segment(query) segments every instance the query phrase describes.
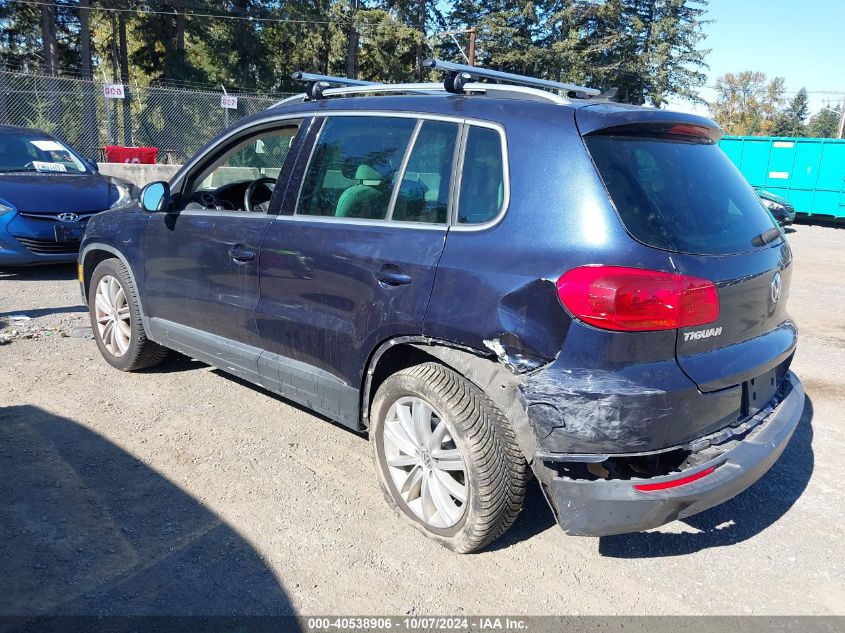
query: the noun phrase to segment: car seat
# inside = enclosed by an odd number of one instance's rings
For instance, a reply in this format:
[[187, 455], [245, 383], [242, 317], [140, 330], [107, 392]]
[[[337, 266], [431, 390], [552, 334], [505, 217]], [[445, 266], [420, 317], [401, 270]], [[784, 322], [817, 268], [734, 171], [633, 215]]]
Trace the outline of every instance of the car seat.
[[385, 177], [369, 165], [363, 164], [356, 169], [355, 178], [359, 182], [343, 192], [338, 200], [335, 212], [336, 217], [362, 218], [369, 219], [382, 219], [385, 215], [387, 204], [387, 194], [382, 187]]

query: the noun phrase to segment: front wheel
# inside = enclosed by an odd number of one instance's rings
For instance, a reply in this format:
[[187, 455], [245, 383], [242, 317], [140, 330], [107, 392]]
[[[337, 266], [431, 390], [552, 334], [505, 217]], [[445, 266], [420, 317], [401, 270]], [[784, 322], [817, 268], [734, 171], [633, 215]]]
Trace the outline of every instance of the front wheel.
[[425, 363], [401, 371], [387, 378], [379, 388], [373, 400], [370, 431], [371, 448], [382, 488], [389, 504], [416, 528], [448, 548], [460, 553], [467, 553], [483, 548], [511, 526], [522, 506], [527, 478], [527, 466], [508, 423], [493, 402], [476, 386], [449, 368], [436, 363]]
[[95, 269], [89, 287], [89, 313], [95, 340], [104, 359], [112, 366], [123, 371], [131, 371], [151, 367], [163, 361], [168, 351], [147, 338], [143, 326], [137, 293], [131, 278], [124, 264], [118, 259], [103, 260]]

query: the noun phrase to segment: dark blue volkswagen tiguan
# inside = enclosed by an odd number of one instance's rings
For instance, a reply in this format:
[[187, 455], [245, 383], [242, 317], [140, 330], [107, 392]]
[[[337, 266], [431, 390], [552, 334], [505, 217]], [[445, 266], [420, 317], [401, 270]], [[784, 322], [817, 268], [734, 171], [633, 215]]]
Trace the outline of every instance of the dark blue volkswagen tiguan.
[[471, 552], [487, 545], [514, 523], [532, 470], [562, 527], [570, 535], [606, 535], [642, 530], [697, 513], [736, 495], [761, 477], [780, 455], [799, 421], [805, 397], [790, 367], [798, 331], [785, 310], [792, 270], [792, 253], [777, 224], [716, 144], [721, 132], [710, 120], [690, 115], [612, 103], [596, 92], [514, 76], [509, 83], [479, 83], [483, 71], [436, 63], [448, 71], [445, 84], [359, 85], [311, 77], [307, 93], [241, 121], [210, 142], [168, 183], [148, 184], [136, 206], [99, 214], [88, 223], [79, 260], [80, 281], [100, 351], [112, 366], [127, 371], [151, 367], [173, 349], [264, 387], [354, 430], [368, 431], [375, 465], [388, 503], [411, 524], [454, 551]]

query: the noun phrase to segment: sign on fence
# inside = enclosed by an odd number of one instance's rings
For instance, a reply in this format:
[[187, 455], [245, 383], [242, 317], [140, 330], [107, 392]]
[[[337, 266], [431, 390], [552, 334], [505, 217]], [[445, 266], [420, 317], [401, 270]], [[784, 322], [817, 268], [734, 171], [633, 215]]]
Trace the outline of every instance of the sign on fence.
[[124, 84], [104, 84], [103, 87], [104, 96], [107, 98], [118, 99], [122, 99], [125, 97]]
[[233, 96], [225, 95], [221, 95], [220, 100], [220, 107], [227, 109], [238, 109], [238, 98]]

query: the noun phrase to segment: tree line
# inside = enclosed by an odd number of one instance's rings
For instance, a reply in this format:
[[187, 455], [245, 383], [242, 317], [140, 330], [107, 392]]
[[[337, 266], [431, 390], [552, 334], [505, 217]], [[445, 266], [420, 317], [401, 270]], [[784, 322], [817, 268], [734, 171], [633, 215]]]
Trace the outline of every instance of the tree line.
[[[0, 69], [42, 74], [104, 78], [119, 83], [219, 90], [221, 84], [231, 92], [283, 93], [301, 90], [289, 77], [294, 69], [387, 82], [430, 80], [438, 76], [423, 69], [422, 62], [429, 55], [465, 64], [469, 46], [467, 29], [475, 29], [475, 64], [485, 67], [603, 88], [618, 87], [617, 101], [661, 107], [672, 97], [704, 103], [697, 91], [706, 82], [704, 36], [708, 0], [294, 0], [0, 0]], [[725, 74], [715, 81], [716, 98], [709, 104], [711, 115], [730, 135], [834, 136], [838, 127], [839, 105], [809, 115], [806, 89], [787, 101], [783, 78], [770, 79], [758, 71]]]
[[706, 0], [298, 0], [294, 2], [267, 0], [0, 0], [0, 63], [9, 70], [42, 71], [48, 75], [73, 73], [88, 78], [100, 75], [128, 83], [215, 87], [273, 93], [295, 90], [288, 76], [295, 69], [381, 81], [416, 81], [429, 78], [421, 63], [429, 55], [464, 63], [469, 44], [464, 29], [476, 28], [476, 65], [604, 88], [617, 87], [620, 101], [661, 106], [670, 97], [694, 98], [705, 79], [703, 47]]
[[810, 117], [808, 91], [802, 87], [792, 99], [786, 100], [785, 80], [781, 77], [768, 78], [764, 73], [757, 71], [744, 71], [737, 73], [727, 73], [717, 79], [715, 85], [716, 97], [710, 104], [711, 114], [727, 134], [738, 135], [799, 137], [834, 137], [838, 131], [841, 109], [839, 103], [824, 107]]

